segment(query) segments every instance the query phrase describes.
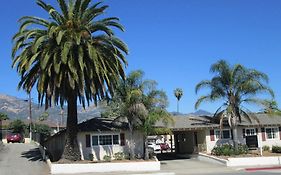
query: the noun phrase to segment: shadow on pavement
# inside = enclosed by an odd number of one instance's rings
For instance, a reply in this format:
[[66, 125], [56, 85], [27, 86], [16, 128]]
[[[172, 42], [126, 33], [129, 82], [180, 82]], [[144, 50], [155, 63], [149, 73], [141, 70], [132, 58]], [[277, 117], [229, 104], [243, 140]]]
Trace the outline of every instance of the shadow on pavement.
[[192, 157], [192, 155], [178, 155], [175, 153], [160, 153], [156, 155], [157, 159], [160, 161], [174, 160], [183, 159], [191, 159]]
[[32, 149], [28, 151], [22, 153], [21, 156], [22, 157], [26, 158], [30, 161], [43, 161], [41, 154], [39, 150], [39, 148], [36, 148]]

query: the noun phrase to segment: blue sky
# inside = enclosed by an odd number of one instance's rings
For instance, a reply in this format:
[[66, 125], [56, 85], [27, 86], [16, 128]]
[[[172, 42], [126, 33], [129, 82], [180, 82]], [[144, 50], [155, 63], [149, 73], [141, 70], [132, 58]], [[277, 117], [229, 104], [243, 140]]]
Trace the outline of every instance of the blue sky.
[[[128, 57], [129, 64], [127, 71], [142, 69], [145, 73], [147, 79], [155, 79], [159, 84], [159, 88], [165, 90], [169, 98], [170, 105], [168, 111], [176, 111], [176, 100], [172, 91], [179, 86], [185, 91], [180, 106], [180, 111], [185, 113], [194, 111], [194, 104], [199, 95], [203, 95], [204, 91], [198, 95], [195, 94], [195, 85], [202, 80], [211, 78], [209, 71], [210, 65], [223, 58], [232, 64], [240, 63], [250, 68], [254, 68], [267, 74], [270, 78], [270, 86], [275, 92], [277, 102], [281, 103], [281, 1], [247, 0], [226, 1], [222, 0], [157, 0], [104, 0], [104, 3], [110, 6], [105, 16], [118, 16], [127, 31], [123, 33], [117, 32], [115, 33], [129, 45], [130, 53]], [[35, 1], [31, 0], [24, 1], [18, 0], [10, 0], [2, 3], [0, 10], [1, 21], [0, 34], [0, 92], [26, 99], [27, 95], [22, 91], [17, 91], [17, 85], [19, 78], [15, 70], [11, 69], [11, 57], [12, 37], [19, 27], [17, 20], [24, 15], [46, 17], [46, 13], [36, 6]], [[208, 103], [199, 107], [214, 113], [218, 103], [212, 104]], [[34, 91], [33, 98], [37, 97]], [[46, 1], [54, 3], [53, 0]]]

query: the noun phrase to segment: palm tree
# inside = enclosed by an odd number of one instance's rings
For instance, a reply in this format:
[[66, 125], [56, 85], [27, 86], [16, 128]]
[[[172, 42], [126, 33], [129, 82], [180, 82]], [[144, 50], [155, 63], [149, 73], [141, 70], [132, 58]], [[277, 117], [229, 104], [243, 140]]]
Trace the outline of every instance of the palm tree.
[[128, 53], [127, 46], [113, 34], [112, 26], [124, 32], [123, 26], [119, 23], [119, 19], [115, 17], [103, 18], [100, 17], [109, 6], [103, 5], [99, 2], [95, 4], [91, 4], [91, 0], [57, 0], [60, 10], [58, 11], [52, 6], [46, 3], [41, 0], [37, 0], [37, 4], [48, 13], [49, 19], [43, 19], [38, 17], [26, 16], [22, 17], [19, 21], [21, 25], [17, 34], [13, 37], [14, 43], [12, 54], [13, 62], [12, 66], [16, 68], [21, 77], [18, 87], [23, 89], [29, 93], [36, 84], [38, 95], [38, 100], [41, 106], [44, 102], [47, 109], [53, 103], [62, 107], [66, 102], [67, 106], [67, 123], [65, 148], [63, 153], [62, 158], [72, 160], [79, 160], [81, 156], [78, 148], [77, 139], [77, 100], [84, 106], [92, 101], [96, 102], [112, 93], [118, 80], [125, 77], [124, 66], [128, 65], [124, 55]]
[[221, 128], [223, 125], [223, 120], [226, 118], [233, 132], [233, 140], [235, 148], [237, 148], [238, 141], [237, 134], [237, 124], [242, 121], [242, 118], [244, 118], [251, 122], [252, 118], [256, 120], [258, 119], [248, 111], [242, 104], [250, 104], [263, 105], [265, 100], [255, 97], [259, 94], [264, 93], [270, 94], [273, 98], [274, 96], [273, 91], [265, 84], [268, 83], [268, 79], [267, 75], [256, 70], [252, 69], [248, 69], [242, 65], [238, 64], [231, 66], [224, 60], [221, 60], [211, 66], [210, 72], [214, 73], [216, 75], [210, 80], [205, 80], [200, 82], [196, 87], [196, 94], [201, 88], [206, 88], [210, 89], [210, 93], [204, 96], [200, 96], [195, 105], [196, 110], [202, 102], [206, 102], [223, 101], [222, 106], [218, 108], [214, 115], [216, 119], [220, 122]]
[[264, 102], [264, 106], [263, 113], [265, 113], [271, 115], [279, 115], [279, 116], [281, 115], [281, 111], [278, 107], [278, 105], [276, 101], [274, 100], [265, 100]]
[[174, 90], [174, 94], [177, 99], [177, 113], [179, 113], [179, 102], [181, 98], [183, 95], [183, 90], [181, 88], [177, 88]]
[[163, 121], [164, 124], [168, 124], [171, 120], [170, 115], [166, 110], [167, 102], [167, 97], [165, 92], [156, 89], [156, 82], [151, 80], [143, 80], [143, 71], [134, 71], [130, 73], [125, 81], [120, 81], [119, 85], [116, 89], [115, 94], [112, 100], [106, 109], [106, 112], [102, 115], [105, 117], [110, 117], [115, 119], [115, 121], [126, 120], [128, 124], [130, 132], [130, 153], [131, 159], [134, 159], [134, 144], [133, 134], [135, 129], [138, 129], [142, 131], [144, 135], [144, 151], [145, 159], [149, 158], [148, 157], [147, 146], [147, 136], [155, 132], [154, 124], [158, 121]]

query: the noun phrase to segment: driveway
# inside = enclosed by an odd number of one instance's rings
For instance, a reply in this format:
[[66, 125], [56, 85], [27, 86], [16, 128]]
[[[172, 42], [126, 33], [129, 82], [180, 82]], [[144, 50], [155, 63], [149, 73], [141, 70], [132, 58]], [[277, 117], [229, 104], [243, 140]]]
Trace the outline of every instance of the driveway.
[[19, 175], [17, 174], [26, 175], [47, 175], [49, 174], [49, 170], [47, 165], [42, 159], [40, 152], [38, 148], [35, 144], [10, 143], [11, 144], [4, 144], [4, 149], [0, 151], [0, 175]]

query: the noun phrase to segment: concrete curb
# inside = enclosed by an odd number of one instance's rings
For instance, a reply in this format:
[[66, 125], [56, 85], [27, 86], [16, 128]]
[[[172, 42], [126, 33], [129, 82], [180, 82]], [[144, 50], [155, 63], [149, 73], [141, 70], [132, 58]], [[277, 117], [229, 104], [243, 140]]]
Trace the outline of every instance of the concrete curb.
[[129, 162], [104, 163], [98, 163], [78, 164], [51, 164], [51, 174], [72, 174], [91, 173], [100, 173], [121, 172], [153, 172], [160, 171], [160, 162], [155, 161], [151, 161], [149, 162]]
[[198, 160], [211, 162], [214, 163], [227, 166], [228, 162], [228, 160], [222, 159], [217, 157], [202, 153], [199, 153], [198, 156]]

